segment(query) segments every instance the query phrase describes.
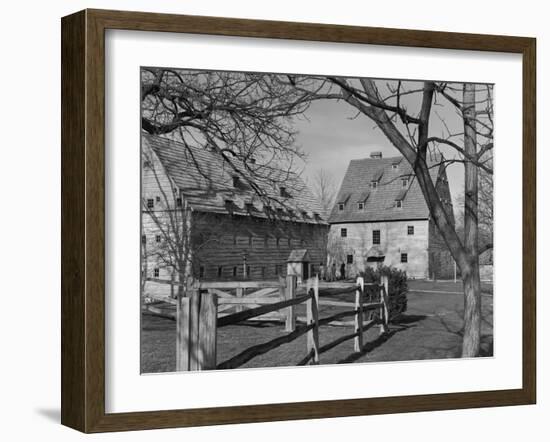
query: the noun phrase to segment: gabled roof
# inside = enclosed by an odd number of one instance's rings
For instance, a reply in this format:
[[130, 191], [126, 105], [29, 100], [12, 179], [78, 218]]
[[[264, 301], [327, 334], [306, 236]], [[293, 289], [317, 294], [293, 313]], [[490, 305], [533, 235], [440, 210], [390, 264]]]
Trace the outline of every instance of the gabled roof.
[[287, 262], [299, 262], [310, 261], [310, 258], [307, 249], [293, 249], [290, 254], [287, 260]]
[[[142, 133], [142, 148], [155, 153], [167, 174], [185, 198], [193, 210], [226, 214], [244, 215], [267, 218], [266, 201], [260, 198], [244, 179], [240, 179], [235, 188], [233, 179], [236, 174], [234, 169], [217, 153], [207, 149], [188, 146], [166, 138]], [[264, 166], [257, 166], [254, 182], [268, 197], [272, 212], [277, 218], [288, 219], [298, 222], [316, 224], [327, 224], [322, 217], [323, 210], [310, 190], [296, 174]], [[274, 187], [274, 182], [284, 182], [285, 195], [281, 196], [281, 190]], [[242, 166], [238, 170], [246, 177], [251, 177]], [[277, 212], [277, 208], [282, 208], [284, 212]], [[289, 215], [289, 210], [293, 210], [293, 216]], [[260, 176], [266, 177], [263, 181]], [[302, 215], [306, 212], [307, 216]]]
[[[409, 163], [401, 157], [390, 157], [388, 158], [369, 158], [350, 161], [336, 200], [341, 201], [343, 195], [351, 194], [351, 198], [342, 211], [335, 205], [329, 217], [329, 223], [358, 222], [415, 219], [429, 219], [429, 211], [418, 182]], [[437, 155], [429, 159], [428, 164], [432, 180], [435, 185], [441, 166], [433, 166], [441, 161], [441, 156]], [[362, 202], [366, 201], [363, 210], [358, 210], [356, 202]], [[403, 187], [402, 178], [408, 178], [408, 187]], [[396, 207], [395, 200], [403, 200], [402, 207]], [[376, 188], [371, 187], [371, 181], [379, 181]], [[398, 164], [398, 168], [393, 168], [391, 164]], [[366, 200], [362, 200], [366, 194]]]

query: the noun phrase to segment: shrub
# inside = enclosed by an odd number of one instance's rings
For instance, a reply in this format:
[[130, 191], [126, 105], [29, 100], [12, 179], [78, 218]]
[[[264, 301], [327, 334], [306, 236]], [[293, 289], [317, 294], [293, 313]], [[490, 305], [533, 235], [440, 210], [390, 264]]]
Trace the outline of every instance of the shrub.
[[[393, 267], [386, 266], [382, 266], [376, 269], [369, 267], [363, 272], [361, 274], [365, 281], [365, 283], [370, 283], [374, 282], [379, 283], [382, 275], [387, 276], [388, 277], [389, 321], [392, 322], [398, 319], [400, 315], [404, 313], [407, 309], [407, 298], [408, 288], [406, 272]], [[375, 296], [380, 297], [376, 293]]]

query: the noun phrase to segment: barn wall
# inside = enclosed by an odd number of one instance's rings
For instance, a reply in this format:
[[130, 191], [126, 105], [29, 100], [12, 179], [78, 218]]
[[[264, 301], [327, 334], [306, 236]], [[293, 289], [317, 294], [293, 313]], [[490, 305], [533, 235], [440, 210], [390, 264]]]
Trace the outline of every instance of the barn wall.
[[[372, 237], [373, 230], [380, 230], [380, 245], [376, 246], [386, 255], [383, 264], [405, 270], [409, 278], [426, 278], [428, 274], [428, 220], [414, 220], [412, 221], [396, 221], [331, 224], [329, 236], [329, 262], [336, 262], [338, 270], [342, 262], [347, 263], [347, 255], [353, 255], [353, 264], [346, 264], [346, 274], [354, 277], [368, 265], [375, 266], [375, 263], [367, 263], [367, 254], [373, 246]], [[401, 253], [407, 253], [408, 263], [401, 263]], [[414, 235], [408, 235], [408, 226], [414, 226]], [[347, 229], [347, 236], [343, 239], [340, 232], [343, 228]]]
[[[248, 275], [249, 279], [273, 279], [279, 276], [285, 276], [287, 272], [287, 260], [292, 249], [307, 248], [311, 259], [311, 263], [316, 271], [320, 264], [326, 262], [326, 245], [328, 226], [317, 224], [278, 222], [247, 216], [218, 215], [210, 213], [193, 213], [194, 264], [193, 268], [194, 276], [206, 280], [244, 278], [244, 256], [246, 256], [246, 264], [249, 268]], [[218, 272], [221, 267], [221, 277]]]

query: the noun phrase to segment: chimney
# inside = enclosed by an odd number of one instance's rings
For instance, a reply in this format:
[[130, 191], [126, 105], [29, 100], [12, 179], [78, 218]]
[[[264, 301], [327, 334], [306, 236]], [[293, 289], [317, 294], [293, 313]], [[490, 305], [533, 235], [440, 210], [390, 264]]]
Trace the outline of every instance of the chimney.
[[370, 154], [370, 158], [375, 159], [381, 159], [382, 157], [382, 152], [380, 151], [375, 151]]

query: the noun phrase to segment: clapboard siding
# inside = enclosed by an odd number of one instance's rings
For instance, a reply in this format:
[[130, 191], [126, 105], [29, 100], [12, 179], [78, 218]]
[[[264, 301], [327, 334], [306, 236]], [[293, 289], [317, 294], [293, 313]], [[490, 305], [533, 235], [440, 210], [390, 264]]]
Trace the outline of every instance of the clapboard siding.
[[213, 280], [219, 279], [218, 268], [222, 267], [222, 278], [233, 278], [233, 268], [236, 267], [237, 272], [236, 276], [241, 279], [244, 275], [244, 259], [246, 255], [246, 265], [250, 267], [249, 279], [271, 279], [277, 275], [277, 267], [281, 276], [286, 275], [286, 263], [292, 249], [307, 248], [313, 264], [315, 268], [326, 261], [326, 241], [328, 226], [320, 224], [304, 226], [300, 223], [294, 223], [283, 221], [272, 221], [261, 219], [257, 219], [251, 216], [231, 216], [202, 213], [195, 213], [193, 217], [193, 238], [200, 238], [201, 230], [209, 230], [211, 225], [219, 225], [222, 217], [223, 230], [218, 241], [213, 241], [205, 245], [198, 244], [198, 248], [194, 255], [194, 265], [193, 270], [196, 277], [200, 277], [200, 267], [203, 267], [204, 273], [201, 279]]

